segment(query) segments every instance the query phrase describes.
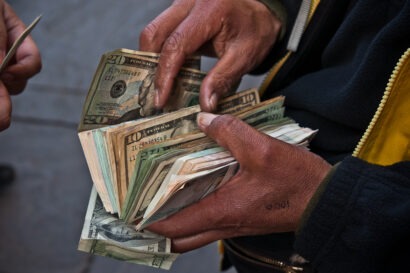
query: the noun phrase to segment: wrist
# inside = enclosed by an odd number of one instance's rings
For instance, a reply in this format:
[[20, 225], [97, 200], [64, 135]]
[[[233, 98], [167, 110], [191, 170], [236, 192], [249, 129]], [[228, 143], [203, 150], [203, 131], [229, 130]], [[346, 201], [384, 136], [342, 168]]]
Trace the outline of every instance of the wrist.
[[296, 233], [301, 230], [309, 217], [311, 213], [316, 206], [326, 187], [328, 183], [337, 169], [339, 165], [339, 163], [332, 167], [320, 184], [316, 191], [310, 200], [303, 213], [299, 222], [299, 224], [297, 228]]

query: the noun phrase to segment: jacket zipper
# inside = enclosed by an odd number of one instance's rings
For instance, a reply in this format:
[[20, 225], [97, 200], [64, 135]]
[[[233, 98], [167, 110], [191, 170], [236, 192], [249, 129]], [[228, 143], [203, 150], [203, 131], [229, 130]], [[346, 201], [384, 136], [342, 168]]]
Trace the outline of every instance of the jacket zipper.
[[290, 36], [287, 46], [287, 50], [294, 52], [297, 50], [299, 43], [307, 24], [311, 8], [312, 1], [310, 0], [303, 0], [302, 2], [297, 16], [292, 30]]
[[263, 265], [267, 265], [277, 270], [282, 271], [286, 273], [293, 273], [302, 272], [304, 268], [289, 265], [281, 261], [260, 255], [252, 252], [242, 247], [235, 243], [231, 240], [225, 240], [226, 243], [224, 245], [225, 247], [235, 254], [253, 263], [259, 264], [263, 266]]
[[378, 120], [382, 112], [391, 92], [391, 89], [396, 79], [399, 72], [402, 67], [404, 62], [410, 55], [410, 48], [408, 48], [398, 61], [390, 77], [382, 98], [376, 112], [373, 117], [366, 130], [362, 137], [358, 143], [352, 155], [357, 158], [359, 154], [360, 153], [362, 148], [365, 144], [370, 134]]
[[262, 96], [265, 92], [267, 88], [283, 65], [296, 50], [299, 44], [303, 34], [303, 32], [309, 23], [319, 4], [321, 0], [303, 0], [301, 4], [297, 18], [292, 30], [287, 46], [288, 51], [268, 72], [260, 85], [259, 90], [259, 94]]

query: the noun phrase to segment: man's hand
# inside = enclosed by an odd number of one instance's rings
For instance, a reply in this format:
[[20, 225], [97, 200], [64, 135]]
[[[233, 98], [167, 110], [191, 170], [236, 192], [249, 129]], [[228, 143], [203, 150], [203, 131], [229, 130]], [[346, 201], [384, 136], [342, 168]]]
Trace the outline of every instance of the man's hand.
[[140, 38], [140, 50], [161, 53], [155, 84], [157, 89], [156, 105], [159, 109], [164, 106], [170, 94], [174, 79], [184, 62], [186, 57], [197, 52], [203, 52], [208, 55], [217, 56], [219, 60], [203, 81], [200, 92], [200, 103], [203, 110], [209, 112], [215, 110], [219, 98], [228, 93], [238, 84], [242, 76], [257, 66], [268, 53], [275, 42], [280, 31], [281, 23], [265, 5], [255, 0], [220, 0], [216, 1], [204, 0], [175, 0], [171, 7], [166, 10], [149, 24], [142, 32]]
[[[11, 111], [12, 109], [10, 95], [18, 94], [23, 91], [27, 83], [28, 79], [40, 71], [41, 67], [41, 60], [39, 50], [30, 36], [23, 41], [23, 42], [17, 50], [13, 60], [0, 76], [0, 131], [4, 130], [10, 125]], [[3, 60], [9, 48], [25, 29], [25, 25], [6, 2], [0, 0], [0, 62]]]
[[259, 235], [280, 232], [295, 231], [299, 223], [303, 212], [312, 196], [321, 182], [332, 167], [321, 158], [304, 148], [291, 145], [275, 139], [256, 130], [240, 120], [228, 115], [220, 116], [202, 113], [198, 116], [198, 123], [201, 129], [221, 146], [229, 150], [240, 164], [240, 169], [234, 177], [219, 189], [202, 200], [165, 219], [149, 226], [149, 230], [164, 235], [173, 239], [173, 252], [184, 252], [200, 247], [216, 240], [247, 235]]

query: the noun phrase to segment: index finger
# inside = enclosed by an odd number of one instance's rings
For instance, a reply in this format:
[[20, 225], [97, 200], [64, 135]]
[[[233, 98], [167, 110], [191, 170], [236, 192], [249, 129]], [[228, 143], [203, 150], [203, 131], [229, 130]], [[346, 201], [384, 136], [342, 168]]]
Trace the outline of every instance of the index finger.
[[[229, 115], [224, 115], [220, 116], [207, 113], [200, 113], [198, 116], [198, 124], [202, 131], [217, 142], [221, 146], [230, 151], [234, 157], [239, 162], [241, 169], [248, 168], [258, 168], [257, 160], [250, 160], [249, 153], [251, 150], [261, 161], [263, 159], [267, 162], [273, 162], [273, 158], [282, 158], [280, 153], [285, 149], [279, 149], [279, 141], [283, 145], [288, 145], [265, 134], [260, 132], [253, 127], [236, 117]], [[271, 151], [277, 151], [274, 156]]]
[[214, 36], [221, 28], [221, 21], [215, 20], [209, 20], [208, 13], [210, 12], [204, 12], [204, 8], [200, 5], [195, 5], [186, 19], [169, 35], [162, 48], [155, 84], [157, 91], [156, 106], [161, 109], [166, 103], [171, 91], [175, 79], [180, 69], [183, 65], [186, 57], [194, 53]]
[[139, 47], [141, 51], [155, 52], [159, 53], [164, 43], [167, 38], [188, 15], [194, 5], [194, 1], [190, 0], [178, 0], [173, 2], [173, 4], [158, 16], [144, 28], [140, 35], [139, 42]]

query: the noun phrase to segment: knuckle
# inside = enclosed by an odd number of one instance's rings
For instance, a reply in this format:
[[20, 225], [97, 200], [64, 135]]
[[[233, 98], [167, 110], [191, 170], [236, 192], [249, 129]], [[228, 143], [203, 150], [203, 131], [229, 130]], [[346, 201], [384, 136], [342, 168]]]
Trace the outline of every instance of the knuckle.
[[272, 162], [274, 162], [274, 158], [277, 157], [277, 154], [276, 154], [271, 151], [275, 151], [277, 147], [270, 141], [267, 142], [262, 145], [258, 145], [260, 148], [258, 152], [258, 157], [260, 160], [258, 161], [269, 164]]
[[222, 73], [215, 73], [213, 76], [213, 82], [214, 90], [220, 94], [222, 95], [226, 95], [230, 93], [233, 89], [235, 85], [235, 81], [233, 77], [226, 77], [226, 75]]
[[226, 197], [226, 193], [222, 191], [216, 191], [212, 196], [212, 203], [215, 204], [219, 204], [216, 206], [209, 206], [207, 209], [212, 212], [208, 214], [210, 216], [204, 219], [207, 223], [212, 223], [213, 226], [217, 228], [224, 227], [227, 221], [230, 222], [229, 218], [231, 214], [231, 207], [229, 203], [227, 202]]
[[234, 130], [239, 127], [238, 126], [240, 122], [239, 120], [234, 117], [230, 115], [222, 115], [214, 120], [211, 124], [210, 126], [217, 126], [215, 127], [219, 129], [215, 132], [219, 135], [223, 135], [222, 136], [232, 133], [232, 130]]
[[183, 52], [184, 45], [183, 44], [184, 39], [185, 35], [182, 32], [176, 31], [169, 36], [164, 45], [163, 49], [163, 53], [166, 54], [171, 54], [181, 52]]
[[155, 22], [151, 22], [143, 29], [140, 35], [140, 39], [141, 43], [149, 44], [153, 42], [159, 29], [157, 24]]

